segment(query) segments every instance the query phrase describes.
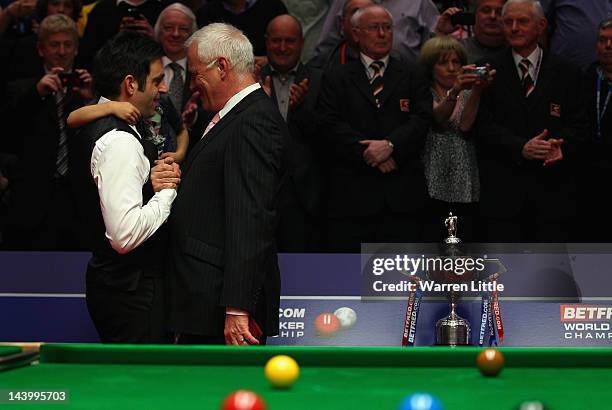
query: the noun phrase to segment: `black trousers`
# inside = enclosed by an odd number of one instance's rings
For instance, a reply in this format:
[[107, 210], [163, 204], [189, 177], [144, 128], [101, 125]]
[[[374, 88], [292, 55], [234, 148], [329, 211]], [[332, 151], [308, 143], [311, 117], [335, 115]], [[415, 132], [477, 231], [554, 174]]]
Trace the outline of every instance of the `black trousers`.
[[164, 305], [163, 278], [153, 277], [142, 277], [135, 290], [125, 290], [107, 285], [99, 275], [88, 272], [86, 286], [86, 298], [88, 310], [102, 342], [107, 343], [159, 344], [170, 343], [170, 337], [164, 327]]

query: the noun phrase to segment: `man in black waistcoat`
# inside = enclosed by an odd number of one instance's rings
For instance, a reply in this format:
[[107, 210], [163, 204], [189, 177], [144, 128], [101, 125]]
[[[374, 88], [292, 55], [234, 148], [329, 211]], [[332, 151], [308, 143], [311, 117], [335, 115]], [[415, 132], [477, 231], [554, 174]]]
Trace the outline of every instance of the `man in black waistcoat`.
[[[155, 147], [144, 139], [143, 128], [131, 126], [113, 116], [107, 116], [93, 122], [81, 129], [73, 142], [72, 175], [77, 194], [78, 216], [86, 241], [93, 254], [87, 267], [86, 295], [88, 309], [102, 341], [108, 343], [162, 343], [167, 341], [163, 325], [163, 280], [162, 273], [163, 243], [159, 229], [168, 217], [178, 182], [178, 165], [163, 164], [151, 169], [157, 155]], [[95, 84], [100, 95], [99, 104], [113, 100], [133, 103], [144, 119], [153, 115], [164, 75], [161, 60], [163, 52], [160, 46], [147, 36], [136, 33], [121, 33], [101, 49], [96, 58], [94, 73]], [[165, 175], [177, 178], [159, 180], [155, 171], [171, 170]]]

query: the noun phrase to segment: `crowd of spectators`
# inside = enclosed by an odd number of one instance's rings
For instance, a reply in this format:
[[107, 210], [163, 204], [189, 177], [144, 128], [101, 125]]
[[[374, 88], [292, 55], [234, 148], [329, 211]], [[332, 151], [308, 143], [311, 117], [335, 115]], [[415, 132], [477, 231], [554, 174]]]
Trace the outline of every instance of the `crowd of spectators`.
[[[542, 0], [407, 1], [403, 0], [331, 0], [314, 57], [303, 62], [304, 32], [300, 16], [291, 15], [282, 0], [197, 0], [171, 4], [166, 0], [100, 0], [82, 4], [80, 0], [3, 0], [0, 4], [0, 121], [0, 248], [28, 250], [82, 250], [70, 176], [70, 149], [80, 126], [109, 113], [138, 126], [158, 149], [158, 157], [183, 162], [215, 113], [205, 111], [192, 87], [184, 43], [199, 27], [215, 22], [227, 22], [241, 29], [255, 47], [255, 76], [277, 107], [290, 130], [288, 178], [279, 197], [278, 249], [282, 252], [359, 252], [361, 242], [437, 242], [445, 237], [444, 221], [450, 212], [459, 216], [459, 235], [463, 240], [486, 242], [607, 242], [612, 226], [604, 199], [608, 172], [612, 170], [612, 115], [608, 112], [612, 80], [612, 1]], [[96, 52], [120, 31], [136, 31], [153, 37], [162, 46], [165, 86], [154, 117], [145, 119], [127, 102], [93, 106], [100, 96], [95, 87], [93, 62]]]

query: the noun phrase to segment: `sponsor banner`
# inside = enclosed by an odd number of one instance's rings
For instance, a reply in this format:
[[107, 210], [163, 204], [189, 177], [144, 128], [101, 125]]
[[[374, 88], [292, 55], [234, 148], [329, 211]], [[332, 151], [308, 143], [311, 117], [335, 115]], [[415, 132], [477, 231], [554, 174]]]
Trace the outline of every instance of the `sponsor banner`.
[[612, 304], [604, 305], [597, 305], [575, 304], [570, 305], [562, 304], [560, 307], [560, 319], [563, 335], [563, 339], [570, 345], [574, 345], [577, 341], [593, 344], [606, 343], [612, 345]]
[[[487, 276], [499, 269], [499, 264], [485, 260], [500, 260], [506, 270], [498, 277], [485, 283], [504, 285], [504, 291], [497, 290], [503, 323], [504, 346], [612, 346], [610, 331], [612, 324], [612, 275], [609, 268], [612, 264], [612, 249], [583, 250], [566, 253], [550, 250], [537, 254], [527, 252], [511, 254], [507, 250], [497, 248], [495, 253], [469, 254], [483, 259]], [[363, 294], [364, 272], [370, 272], [372, 278], [392, 278], [392, 274], [411, 282], [407, 269], [422, 262], [386, 271], [402, 252], [391, 249], [384, 252], [392, 262], [374, 262], [373, 256], [383, 255], [375, 252], [361, 255], [279, 255], [282, 279], [282, 292], [279, 336], [269, 339], [269, 344], [360, 346], [401, 346], [405, 323], [408, 292], [403, 290], [380, 298], [366, 299]], [[86, 308], [84, 296], [84, 274], [89, 255], [85, 253], [5, 253], [0, 253], [0, 341], [94, 342], [98, 340]], [[424, 290], [417, 323], [409, 332], [416, 346], [433, 345], [435, 338], [435, 323], [449, 313], [448, 288], [436, 293], [434, 288]], [[458, 309], [459, 315], [469, 320], [472, 326], [472, 344], [487, 343], [487, 330], [482, 330], [484, 314], [494, 316], [495, 310], [487, 306], [488, 312], [483, 312], [482, 292], [459, 289], [461, 296]], [[449, 267], [456, 275], [466, 264], [455, 259]], [[421, 258], [440, 253], [432, 251], [408, 254]], [[384, 270], [382, 274], [374, 275], [375, 266]], [[421, 268], [419, 275], [428, 273]]]

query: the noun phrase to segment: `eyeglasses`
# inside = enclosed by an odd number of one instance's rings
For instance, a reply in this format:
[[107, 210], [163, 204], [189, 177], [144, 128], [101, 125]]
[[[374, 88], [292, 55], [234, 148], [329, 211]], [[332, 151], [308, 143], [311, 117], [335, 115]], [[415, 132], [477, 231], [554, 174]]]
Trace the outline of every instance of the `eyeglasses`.
[[362, 29], [370, 33], [377, 33], [382, 30], [384, 34], [385, 33], [390, 33], [393, 29], [393, 25], [391, 24], [372, 24], [364, 27], [359, 27]]
[[205, 70], [207, 70], [213, 67], [214, 65], [218, 60], [218, 58], [213, 59], [210, 63], [209, 63], [205, 66]]
[[197, 70], [197, 73], [196, 71], [195, 76], [200, 77], [204, 77], [204, 73], [214, 66], [214, 65], [218, 60], [218, 58], [215, 58], [205, 66], [203, 70]]

